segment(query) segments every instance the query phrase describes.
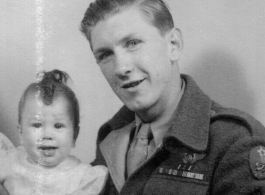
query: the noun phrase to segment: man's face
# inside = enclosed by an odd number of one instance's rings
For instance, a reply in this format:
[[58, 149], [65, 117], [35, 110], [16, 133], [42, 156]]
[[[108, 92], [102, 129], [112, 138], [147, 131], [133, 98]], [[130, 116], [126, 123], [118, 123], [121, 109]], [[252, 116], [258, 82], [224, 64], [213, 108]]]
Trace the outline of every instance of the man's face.
[[22, 118], [20, 126], [20, 135], [21, 143], [27, 151], [30, 162], [40, 164], [46, 166], [55, 166], [59, 164], [65, 160], [68, 156], [71, 149], [74, 145], [73, 134], [74, 132], [72, 119], [69, 112], [69, 104], [66, 98], [62, 96], [57, 96], [51, 105], [46, 105], [39, 99], [37, 94], [32, 93], [28, 95], [25, 104], [22, 114]]
[[136, 7], [121, 12], [106, 19], [98, 22], [91, 32], [91, 47], [98, 64], [100, 68], [113, 90], [129, 109], [133, 111], [139, 111], [148, 109], [154, 106], [159, 107], [163, 106], [171, 95], [171, 91], [178, 84], [174, 83], [176, 80], [176, 64], [172, 63], [171, 51], [172, 47], [170, 32], [165, 35], [161, 35], [157, 28], [151, 25], [140, 10]]

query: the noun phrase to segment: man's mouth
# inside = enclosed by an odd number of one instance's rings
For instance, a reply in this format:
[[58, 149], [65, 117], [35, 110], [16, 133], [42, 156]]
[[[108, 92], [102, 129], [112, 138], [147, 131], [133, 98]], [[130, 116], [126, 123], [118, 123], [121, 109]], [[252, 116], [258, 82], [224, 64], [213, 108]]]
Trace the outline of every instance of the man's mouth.
[[129, 83], [122, 86], [122, 88], [127, 89], [127, 88], [131, 88], [137, 86], [143, 81], [146, 79], [142, 79], [144, 80], [141, 80]]

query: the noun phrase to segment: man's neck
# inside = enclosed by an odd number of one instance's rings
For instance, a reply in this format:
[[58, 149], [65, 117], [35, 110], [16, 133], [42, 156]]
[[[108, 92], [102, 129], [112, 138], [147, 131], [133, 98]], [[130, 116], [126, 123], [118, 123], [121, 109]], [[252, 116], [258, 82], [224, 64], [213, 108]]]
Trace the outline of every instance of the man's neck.
[[167, 99], [167, 101], [163, 101], [166, 103], [157, 103], [157, 105], [154, 105], [148, 109], [142, 110], [137, 112], [137, 114], [141, 119], [143, 122], [154, 123], [159, 123], [162, 121], [164, 121], [168, 119], [166, 118], [172, 117], [177, 108], [184, 91], [184, 88], [185, 84], [183, 80], [182, 82], [178, 82], [180, 86], [176, 86], [174, 90], [172, 90], [172, 94], [171, 99]]

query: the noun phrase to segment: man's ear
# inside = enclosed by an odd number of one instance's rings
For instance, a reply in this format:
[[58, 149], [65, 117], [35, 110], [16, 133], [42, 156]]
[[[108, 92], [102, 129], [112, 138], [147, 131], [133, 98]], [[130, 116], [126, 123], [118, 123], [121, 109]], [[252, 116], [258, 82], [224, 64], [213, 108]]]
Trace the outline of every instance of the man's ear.
[[176, 28], [172, 28], [170, 32], [169, 31], [167, 35], [169, 46], [169, 52], [170, 58], [172, 62], [174, 61], [178, 61], [180, 59], [182, 52], [183, 46], [183, 42], [180, 30]]

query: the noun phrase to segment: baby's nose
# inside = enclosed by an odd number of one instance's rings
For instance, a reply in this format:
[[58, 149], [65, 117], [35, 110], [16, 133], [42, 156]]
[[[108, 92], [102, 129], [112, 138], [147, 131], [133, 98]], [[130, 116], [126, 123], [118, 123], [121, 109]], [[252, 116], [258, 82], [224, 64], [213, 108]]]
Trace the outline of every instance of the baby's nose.
[[46, 136], [44, 136], [43, 135], [42, 140], [52, 140], [52, 137]]
[[52, 133], [52, 129], [50, 128], [43, 128], [41, 134], [41, 139], [44, 140], [52, 140], [53, 138]]

